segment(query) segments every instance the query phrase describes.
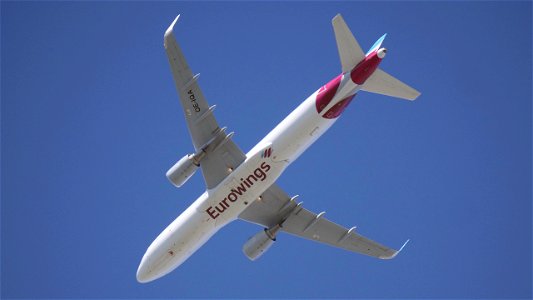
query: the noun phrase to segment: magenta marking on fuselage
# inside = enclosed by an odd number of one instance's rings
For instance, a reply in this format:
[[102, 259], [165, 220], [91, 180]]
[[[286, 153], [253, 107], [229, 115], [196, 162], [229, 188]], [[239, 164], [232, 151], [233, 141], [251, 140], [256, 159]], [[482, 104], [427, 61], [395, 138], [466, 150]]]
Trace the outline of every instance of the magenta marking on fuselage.
[[327, 107], [327, 106], [331, 101], [335, 95], [340, 84], [342, 78], [342, 74], [336, 77], [326, 84], [320, 88], [316, 97], [316, 103], [315, 101], [317, 112], [321, 113], [323, 109]]
[[372, 74], [377, 68], [382, 59], [377, 56], [377, 50], [371, 53], [353, 69], [350, 74], [352, 81], [358, 85], [362, 85]]
[[345, 109], [353, 99], [356, 95], [354, 94], [340, 101], [328, 110], [323, 116], [325, 118], [330, 119], [334, 119], [340, 116], [340, 115]]

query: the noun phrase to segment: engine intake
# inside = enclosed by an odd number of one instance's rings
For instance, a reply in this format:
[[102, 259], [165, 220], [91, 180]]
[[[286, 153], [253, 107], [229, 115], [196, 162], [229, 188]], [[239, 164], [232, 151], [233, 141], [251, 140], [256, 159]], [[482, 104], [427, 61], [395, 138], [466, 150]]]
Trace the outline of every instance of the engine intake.
[[199, 165], [195, 163], [194, 155], [186, 155], [182, 158], [175, 164], [166, 172], [166, 176], [171, 183], [178, 188], [182, 186], [197, 170]]

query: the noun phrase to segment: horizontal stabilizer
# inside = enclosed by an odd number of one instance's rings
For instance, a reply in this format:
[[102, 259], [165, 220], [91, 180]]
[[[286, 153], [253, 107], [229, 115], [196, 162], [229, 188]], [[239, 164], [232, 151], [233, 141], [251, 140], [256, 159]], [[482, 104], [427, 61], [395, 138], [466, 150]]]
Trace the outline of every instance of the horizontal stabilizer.
[[399, 98], [409, 100], [415, 100], [421, 93], [409, 86], [385, 72], [379, 68], [365, 81], [362, 90], [369, 92], [376, 93]]
[[365, 54], [358, 43], [341, 15], [337, 14], [332, 20], [332, 24], [333, 26], [338, 49], [342, 67], [342, 72], [344, 73], [348, 72], [356, 66], [359, 62], [365, 58]]

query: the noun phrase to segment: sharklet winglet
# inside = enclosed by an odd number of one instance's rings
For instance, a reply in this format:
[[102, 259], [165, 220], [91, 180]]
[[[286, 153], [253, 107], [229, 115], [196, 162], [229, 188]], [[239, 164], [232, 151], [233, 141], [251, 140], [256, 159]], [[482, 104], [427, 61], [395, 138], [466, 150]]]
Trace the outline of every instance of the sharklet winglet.
[[397, 252], [398, 253], [402, 251], [405, 246], [409, 243], [410, 239], [407, 239], [406, 241], [402, 246]]
[[365, 55], [367, 55], [376, 50], [380, 47], [387, 35], [387, 33], [385, 33], [378, 39], [368, 51]]
[[180, 14], [178, 14], [178, 15], [167, 29], [164, 36], [166, 37], [171, 34], [172, 34], [174, 27], [178, 20], [180, 16]]

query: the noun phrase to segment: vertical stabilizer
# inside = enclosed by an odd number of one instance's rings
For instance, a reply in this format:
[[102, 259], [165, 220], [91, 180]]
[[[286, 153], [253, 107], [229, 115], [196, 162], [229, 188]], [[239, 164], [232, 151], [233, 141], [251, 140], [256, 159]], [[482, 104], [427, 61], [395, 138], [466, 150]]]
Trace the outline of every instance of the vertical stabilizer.
[[342, 68], [342, 73], [348, 72], [354, 68], [357, 64], [365, 58], [365, 55], [352, 33], [346, 24], [341, 14], [337, 14], [332, 20], [332, 24], [333, 26]]
[[366, 54], [367, 55], [373, 52], [374, 51], [378, 50], [383, 42], [387, 34], [385, 33], [384, 35], [379, 38], [369, 50]]

